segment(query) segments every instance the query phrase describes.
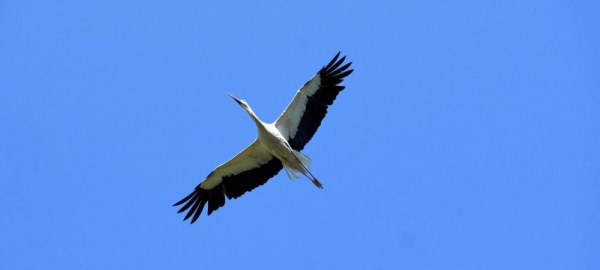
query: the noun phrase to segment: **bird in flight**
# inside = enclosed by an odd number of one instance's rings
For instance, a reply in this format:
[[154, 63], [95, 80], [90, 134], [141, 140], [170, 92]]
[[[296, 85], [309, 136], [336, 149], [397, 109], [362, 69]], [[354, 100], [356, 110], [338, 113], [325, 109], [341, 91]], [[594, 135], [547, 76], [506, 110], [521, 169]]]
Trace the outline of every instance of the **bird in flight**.
[[234, 157], [216, 168], [187, 196], [173, 206], [183, 205], [178, 213], [188, 211], [184, 220], [191, 218], [191, 223], [195, 222], [208, 202], [208, 215], [225, 205], [225, 195], [229, 199], [235, 199], [259, 186], [263, 185], [283, 168], [290, 179], [299, 179], [299, 173], [305, 176], [318, 188], [324, 187], [309, 170], [311, 161], [309, 157], [300, 152], [316, 132], [327, 112], [328, 107], [332, 105], [337, 96], [345, 87], [340, 85], [344, 78], [352, 73], [354, 69], [348, 69], [352, 63], [343, 64], [346, 56], [339, 58], [339, 51], [334, 58], [298, 90], [292, 101], [274, 123], [265, 123], [258, 118], [246, 101], [237, 98], [228, 93], [249, 115], [255, 123], [258, 129], [258, 135], [255, 141]]

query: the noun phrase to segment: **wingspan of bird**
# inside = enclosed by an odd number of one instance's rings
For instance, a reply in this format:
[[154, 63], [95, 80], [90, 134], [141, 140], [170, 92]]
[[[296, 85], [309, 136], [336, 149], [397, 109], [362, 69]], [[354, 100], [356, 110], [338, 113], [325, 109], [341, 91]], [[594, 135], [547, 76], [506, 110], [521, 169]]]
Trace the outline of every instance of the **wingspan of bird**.
[[[249, 146], [230, 160], [220, 165], [212, 172], [186, 197], [173, 205], [176, 206], [183, 205], [178, 213], [188, 211], [184, 220], [191, 218], [191, 224], [198, 219], [206, 204], [208, 204], [208, 215], [225, 205], [225, 195], [228, 199], [237, 198], [263, 184], [278, 173], [283, 167], [282, 162], [271, 154], [257, 139]], [[310, 80], [300, 88], [294, 98], [283, 113], [273, 124], [278, 131], [288, 142], [292, 149], [298, 151], [302, 150], [315, 133], [320, 125], [327, 112], [328, 106], [332, 104], [336, 97], [345, 87], [339, 85], [345, 77], [352, 73], [353, 69], [347, 70], [351, 63], [341, 66], [345, 59], [345, 56], [339, 59], [339, 53]], [[246, 102], [233, 97], [241, 105]]]

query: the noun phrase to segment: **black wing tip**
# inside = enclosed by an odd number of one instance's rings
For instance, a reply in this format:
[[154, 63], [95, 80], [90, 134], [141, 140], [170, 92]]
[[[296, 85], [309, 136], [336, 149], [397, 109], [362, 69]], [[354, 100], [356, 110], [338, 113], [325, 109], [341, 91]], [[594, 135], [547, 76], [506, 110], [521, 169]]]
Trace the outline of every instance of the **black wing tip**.
[[186, 202], [191, 198], [197, 193], [195, 189], [194, 191], [184, 198], [172, 205], [173, 207], [178, 206]]
[[328, 69], [337, 62], [337, 60], [339, 57], [341, 53], [341, 51], [338, 51], [338, 52], [330, 62], [326, 65], [322, 67], [322, 70], [326, 70]]
[[[329, 63], [321, 69], [319, 73], [323, 76], [334, 76], [344, 71], [349, 67], [351, 66], [352, 62], [347, 63], [341, 67], [340, 67], [344, 62], [346, 59], [346, 55], [345, 55], [340, 58], [341, 52], [340, 50]], [[350, 74], [351, 72], [347, 74], [344, 77]]]
[[205, 195], [205, 190], [200, 188], [201, 187], [196, 187], [193, 192], [192, 192], [187, 196], [173, 205], [174, 206], [179, 206], [184, 204], [177, 213], [181, 213], [186, 211], [188, 211], [183, 220], [185, 221], [192, 217], [190, 224], [192, 224], [197, 220], [201, 213], [207, 201], [207, 197]]
[[215, 187], [211, 189], [204, 189], [199, 186], [195, 188], [195, 190], [183, 199], [174, 204], [173, 206], [178, 206], [184, 204], [181, 208], [177, 213], [181, 213], [187, 211], [183, 221], [185, 221], [191, 218], [190, 225], [196, 222], [200, 216], [205, 206], [208, 204], [208, 215], [210, 215], [221, 207], [225, 205], [225, 196], [223, 186], [223, 184], [220, 184]]

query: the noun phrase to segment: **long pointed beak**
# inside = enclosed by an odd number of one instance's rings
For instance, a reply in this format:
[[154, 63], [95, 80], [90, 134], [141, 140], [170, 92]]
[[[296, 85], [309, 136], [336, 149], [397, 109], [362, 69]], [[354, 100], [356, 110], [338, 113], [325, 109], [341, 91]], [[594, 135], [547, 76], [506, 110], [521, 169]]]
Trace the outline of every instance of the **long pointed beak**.
[[242, 103], [240, 100], [229, 93], [227, 93], [228, 95], [234, 99], [237, 103], [241, 105]]

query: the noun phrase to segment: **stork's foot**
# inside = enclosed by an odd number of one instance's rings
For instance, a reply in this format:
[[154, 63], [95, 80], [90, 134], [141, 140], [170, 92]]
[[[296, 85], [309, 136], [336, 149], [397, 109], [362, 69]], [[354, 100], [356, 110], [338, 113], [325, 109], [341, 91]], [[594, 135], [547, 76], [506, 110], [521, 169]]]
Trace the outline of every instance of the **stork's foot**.
[[315, 178], [313, 179], [311, 179], [311, 180], [316, 187], [323, 189], [323, 185]]

